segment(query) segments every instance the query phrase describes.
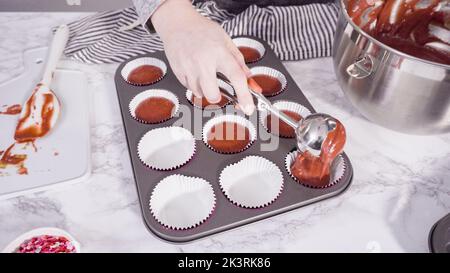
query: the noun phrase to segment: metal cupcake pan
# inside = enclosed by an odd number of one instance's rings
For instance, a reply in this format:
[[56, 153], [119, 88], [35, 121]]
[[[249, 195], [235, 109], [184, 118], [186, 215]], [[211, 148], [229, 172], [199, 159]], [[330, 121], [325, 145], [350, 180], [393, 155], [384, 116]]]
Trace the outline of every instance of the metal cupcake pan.
[[428, 240], [430, 252], [435, 253], [450, 253], [450, 213], [441, 219], [435, 224], [433, 226], [430, 231]]
[[[286, 155], [295, 148], [295, 139], [279, 138], [279, 147], [275, 151], [267, 152], [261, 152], [260, 146], [271, 134], [262, 129], [258, 129], [258, 136], [255, 142], [243, 152], [235, 154], [222, 154], [214, 152], [204, 144], [200, 134], [197, 138], [195, 155], [188, 163], [177, 169], [168, 171], [160, 171], [149, 168], [139, 160], [137, 148], [141, 137], [150, 130], [157, 128], [172, 126], [180, 117], [175, 117], [167, 121], [157, 124], [144, 124], [137, 121], [129, 114], [129, 102], [139, 93], [149, 89], [164, 89], [172, 92], [180, 98], [179, 104], [195, 109], [185, 97], [186, 88], [180, 84], [169, 66], [164, 52], [156, 52], [129, 59], [118, 67], [115, 77], [116, 88], [121, 112], [134, 176], [142, 214], [145, 223], [149, 230], [157, 236], [168, 241], [180, 243], [190, 241], [241, 226], [314, 203], [343, 193], [351, 183], [353, 175], [353, 168], [345, 152], [342, 156], [346, 166], [344, 174], [339, 183], [327, 188], [319, 189], [305, 187], [292, 179], [284, 167]], [[193, 228], [182, 230], [168, 228], [158, 222], [153, 216], [149, 207], [149, 200], [156, 185], [165, 178], [175, 174], [202, 178], [211, 183], [216, 197], [216, 204], [213, 212], [205, 222]], [[284, 183], [282, 192], [274, 202], [267, 206], [260, 208], [242, 208], [230, 202], [221, 190], [219, 183], [219, 177], [223, 169], [229, 165], [236, 163], [250, 155], [261, 156], [277, 165], [282, 172]], [[159, 59], [167, 64], [167, 72], [163, 79], [151, 85], [145, 86], [132, 86], [124, 80], [121, 74], [122, 69], [129, 61], [147, 56]], [[271, 101], [285, 100], [296, 102], [306, 107], [314, 113], [314, 109], [276, 55], [264, 41], [247, 35], [264, 45], [265, 53], [262, 59], [247, 66], [251, 67], [264, 66], [271, 67], [283, 73], [287, 81], [287, 86], [284, 92], [267, 99]], [[255, 127], [261, 126], [257, 119], [252, 120]], [[211, 118], [203, 116], [203, 125]], [[194, 115], [190, 115], [192, 124]]]

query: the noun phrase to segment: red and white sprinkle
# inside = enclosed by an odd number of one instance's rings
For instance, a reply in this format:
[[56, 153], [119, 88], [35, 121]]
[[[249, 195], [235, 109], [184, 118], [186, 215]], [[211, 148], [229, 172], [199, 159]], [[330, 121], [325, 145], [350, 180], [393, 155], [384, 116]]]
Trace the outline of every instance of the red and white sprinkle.
[[16, 249], [15, 253], [75, 253], [76, 249], [74, 245], [65, 237], [61, 236], [45, 235], [40, 235], [42, 236], [37, 236], [25, 241]]

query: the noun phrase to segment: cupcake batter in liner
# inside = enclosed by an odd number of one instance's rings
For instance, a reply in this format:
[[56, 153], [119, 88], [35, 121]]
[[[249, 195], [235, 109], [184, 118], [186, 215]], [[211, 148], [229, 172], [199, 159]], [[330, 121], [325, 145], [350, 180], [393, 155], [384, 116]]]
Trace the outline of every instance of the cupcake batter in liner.
[[282, 173], [278, 166], [264, 157], [256, 156], [248, 156], [238, 162], [227, 166], [222, 171], [219, 178], [219, 184], [224, 194], [231, 203], [244, 208], [259, 208], [267, 206], [274, 202], [282, 192], [284, 183]]
[[[225, 154], [234, 154], [239, 153], [249, 148], [253, 143], [256, 139], [256, 130], [253, 124], [247, 119], [241, 116], [228, 114], [217, 116], [208, 121], [204, 126], [202, 132], [202, 139], [206, 146], [215, 152]], [[225, 150], [220, 150], [215, 147], [208, 142], [212, 139], [209, 139], [209, 135], [211, 131], [214, 126], [225, 123], [230, 124], [236, 124], [245, 128], [248, 130], [249, 139], [248, 140], [248, 144], [243, 147], [239, 149], [229, 149], [233, 151]], [[233, 126], [233, 130], [225, 129], [227, 136], [230, 131], [233, 132], [237, 128]], [[236, 137], [241, 137], [242, 134], [238, 133], [240, 134]], [[229, 126], [222, 126], [222, 128], [227, 127]]]
[[250, 69], [251, 74], [250, 78], [256, 81], [262, 89], [262, 94], [267, 97], [275, 96], [281, 93], [286, 89], [287, 85], [287, 80], [285, 76], [279, 71], [269, 67], [261, 66], [257, 66]]
[[258, 61], [262, 59], [265, 53], [265, 49], [264, 45], [256, 40], [250, 38], [242, 37], [238, 37], [233, 39], [233, 42], [239, 50], [243, 56], [246, 63], [253, 63]]
[[185, 230], [198, 226], [207, 220], [212, 214], [216, 205], [216, 199], [213, 188], [209, 182], [201, 178], [175, 174], [167, 177], [160, 181], [155, 187], [152, 192], [149, 203], [149, 207], [152, 215], [160, 224], [168, 228], [176, 230]]
[[[156, 58], [150, 57], [144, 57], [136, 59], [129, 62], [122, 68], [121, 73], [122, 78], [128, 83], [132, 85], [141, 86], [150, 85], [155, 83], [159, 81], [166, 75], [167, 71], [167, 65], [162, 61]], [[139, 78], [139, 80], [131, 80], [130, 76]]]
[[[155, 124], [164, 122], [174, 117], [179, 109], [179, 101], [176, 95], [171, 92], [167, 90], [159, 89], [151, 89], [142, 92], [138, 94], [130, 101], [129, 106], [129, 111], [131, 116], [138, 121], [142, 123], [151, 124]], [[160, 98], [165, 99], [173, 103], [173, 106], [171, 110], [162, 108], [163, 104], [156, 104], [150, 109], [145, 109], [153, 114], [151, 120], [144, 120], [143, 118], [139, 118], [136, 112], [141, 103], [151, 98], [160, 99]], [[159, 118], [156, 111], [161, 111]]]
[[[216, 110], [222, 108], [223, 108], [228, 105], [232, 102], [225, 97], [223, 95], [222, 98], [221, 103], [223, 100], [227, 101], [221, 105], [220, 104], [210, 104], [204, 107], [201, 106], [196, 103], [195, 104], [192, 100], [195, 96], [192, 92], [190, 89], [186, 90], [186, 98], [189, 102], [190, 104], [199, 109], [206, 110]], [[220, 79], [217, 79], [219, 90], [222, 89], [226, 90], [230, 94], [234, 95], [234, 90], [232, 86], [224, 81]], [[202, 100], [205, 98], [197, 98], [197, 100]]]
[[327, 185], [323, 187], [317, 187], [304, 183], [295, 177], [291, 172], [290, 168], [298, 154], [298, 150], [294, 150], [286, 155], [285, 160], [285, 166], [286, 170], [292, 179], [298, 183], [302, 185], [310, 188], [321, 189], [328, 188], [336, 184], [341, 180], [345, 173], [346, 168], [346, 164], [344, 159], [342, 155], [337, 156], [333, 162], [331, 168], [330, 183]]
[[179, 127], [174, 126], [172, 127], [165, 127], [153, 129], [147, 132], [139, 141], [137, 149], [138, 156], [142, 163], [146, 165], [146, 166], [155, 170], [167, 171], [176, 169], [184, 165], [192, 159], [196, 151], [196, 144], [195, 139], [189, 130]]
[[[298, 103], [290, 101], [280, 100], [273, 103], [274, 107], [281, 111], [286, 111], [291, 112], [297, 114], [303, 118], [304, 118], [311, 114], [310, 110], [304, 106]], [[290, 127], [280, 120], [279, 123], [278, 133], [273, 131], [274, 130], [269, 130], [269, 127], [267, 123], [267, 117], [271, 114], [267, 110], [263, 109], [264, 110], [260, 111], [259, 120], [260, 124], [266, 129], [266, 131], [276, 136], [287, 138], [295, 138], [295, 133], [292, 128], [293, 134], [283, 134], [281, 127]]]

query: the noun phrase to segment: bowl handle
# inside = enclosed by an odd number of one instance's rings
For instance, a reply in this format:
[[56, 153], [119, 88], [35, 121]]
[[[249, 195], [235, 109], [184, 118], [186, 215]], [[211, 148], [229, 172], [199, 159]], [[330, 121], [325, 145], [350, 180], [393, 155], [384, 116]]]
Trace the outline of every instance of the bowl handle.
[[373, 70], [373, 61], [370, 55], [366, 55], [364, 56], [359, 58], [354, 62], [348, 66], [346, 70], [348, 75], [356, 79], [363, 79], [367, 77], [372, 74]]

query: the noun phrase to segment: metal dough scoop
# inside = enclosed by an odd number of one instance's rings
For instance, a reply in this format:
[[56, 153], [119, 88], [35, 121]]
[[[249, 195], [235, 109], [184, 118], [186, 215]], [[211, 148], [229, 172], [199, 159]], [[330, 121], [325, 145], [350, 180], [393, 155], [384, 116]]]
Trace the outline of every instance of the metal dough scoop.
[[[329, 132], [333, 131], [337, 125], [337, 120], [327, 114], [319, 113], [312, 114], [302, 119], [298, 122], [294, 120], [281, 111], [274, 107], [268, 99], [264, 95], [249, 88], [249, 92], [257, 99], [257, 111], [268, 111], [293, 128], [294, 128], [296, 135], [298, 149], [302, 152], [308, 151], [314, 156], [319, 157], [321, 153], [323, 143], [327, 137]], [[238, 102], [237, 98], [233, 95], [223, 92], [222, 94], [230, 100], [236, 103]]]

